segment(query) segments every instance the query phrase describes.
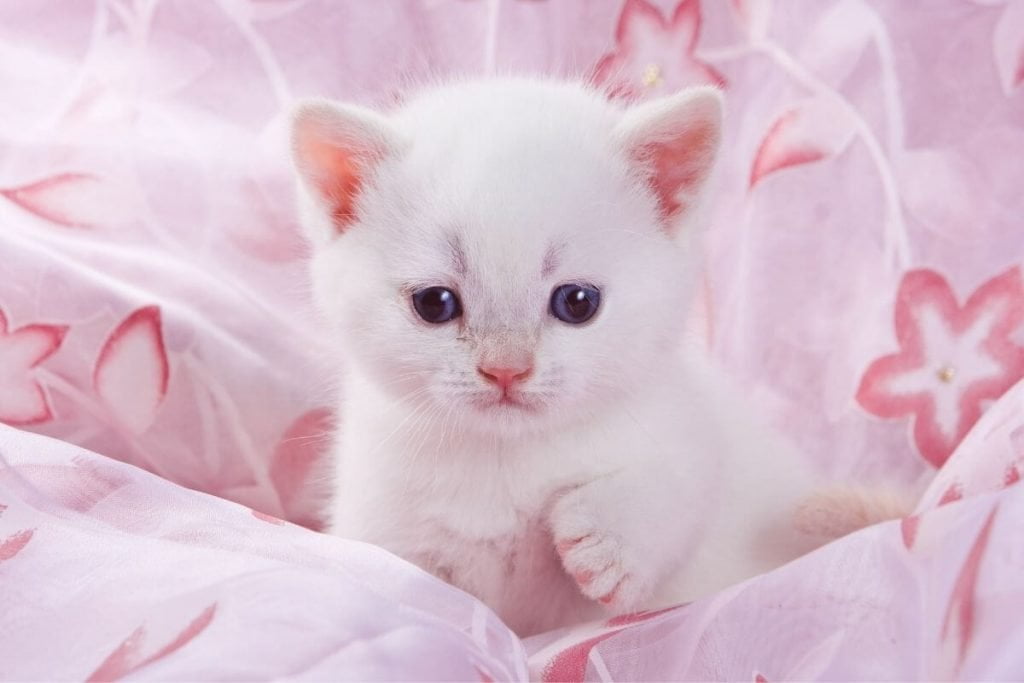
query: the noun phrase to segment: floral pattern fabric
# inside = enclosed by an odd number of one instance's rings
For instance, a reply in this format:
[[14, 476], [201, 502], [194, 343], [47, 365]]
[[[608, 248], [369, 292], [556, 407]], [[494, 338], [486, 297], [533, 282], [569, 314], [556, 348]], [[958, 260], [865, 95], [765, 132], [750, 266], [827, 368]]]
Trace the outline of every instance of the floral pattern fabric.
[[[1014, 678], [1023, 672], [1024, 560], [1014, 550], [1024, 516], [1024, 384], [1024, 4], [1018, 0], [944, 0], [921, 7], [879, 0], [435, 0], [377, 3], [325, 0], [99, 0], [93, 3], [40, 0], [0, 5], [0, 421], [0, 643], [0, 679], [245, 678], [673, 679]], [[387, 106], [412, 83], [443, 75], [511, 72], [587, 77], [614, 98], [640, 101], [687, 85], [714, 84], [727, 93], [726, 132], [709, 215], [704, 278], [693, 328], [758, 406], [793, 439], [812, 467], [827, 477], [898, 484], [933, 479], [914, 516], [860, 532], [769, 574], [687, 606], [518, 640], [480, 604], [379, 550], [315, 534], [316, 510], [303, 492], [333, 429], [322, 335], [303, 291], [305, 244], [295, 220], [287, 157], [287, 111], [297, 97], [317, 95]]]

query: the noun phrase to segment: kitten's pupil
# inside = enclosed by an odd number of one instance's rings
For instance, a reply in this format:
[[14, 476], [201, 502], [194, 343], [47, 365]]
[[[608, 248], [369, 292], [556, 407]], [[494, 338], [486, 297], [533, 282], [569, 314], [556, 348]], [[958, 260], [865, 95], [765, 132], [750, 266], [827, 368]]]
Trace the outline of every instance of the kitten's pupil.
[[574, 319], [581, 319], [587, 317], [591, 309], [591, 303], [585, 291], [581, 289], [576, 289], [567, 294], [565, 298], [568, 311]]
[[449, 289], [442, 287], [436, 286], [426, 288], [415, 292], [412, 297], [415, 310], [425, 322], [437, 324], [447, 322], [461, 315], [462, 311], [460, 302], [456, 294]]
[[588, 285], [574, 284], [567, 284], [554, 288], [551, 299], [551, 312], [558, 319], [571, 324], [581, 324], [593, 317], [597, 310], [600, 302], [600, 291]]

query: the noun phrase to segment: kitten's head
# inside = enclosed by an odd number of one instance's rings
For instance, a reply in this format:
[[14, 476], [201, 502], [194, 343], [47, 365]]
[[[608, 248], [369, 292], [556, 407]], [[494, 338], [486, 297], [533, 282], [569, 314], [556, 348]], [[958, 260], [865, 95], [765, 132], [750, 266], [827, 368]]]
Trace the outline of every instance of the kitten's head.
[[504, 80], [461, 84], [430, 91], [388, 115], [346, 105], [315, 101], [301, 105], [294, 116], [293, 141], [303, 218], [315, 247], [312, 267], [315, 295], [343, 345], [345, 358], [389, 395], [407, 402], [447, 428], [505, 435], [554, 429], [601, 413], [625, 393], [640, 390], [681, 342], [694, 270], [695, 211], [719, 143], [721, 108], [718, 91], [701, 87], [626, 110], [581, 85]]

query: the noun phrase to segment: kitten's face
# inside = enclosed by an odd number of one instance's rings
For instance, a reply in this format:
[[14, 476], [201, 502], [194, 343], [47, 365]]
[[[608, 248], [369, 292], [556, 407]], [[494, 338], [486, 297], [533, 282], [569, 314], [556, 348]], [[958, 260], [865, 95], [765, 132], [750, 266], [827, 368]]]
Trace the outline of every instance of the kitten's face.
[[[444, 429], [513, 435], [570, 425], [607, 409], [624, 393], [637, 390], [679, 342], [685, 317], [691, 271], [685, 240], [674, 233], [707, 172], [675, 157], [683, 182], [656, 184], [660, 153], [681, 154], [666, 136], [662, 117], [638, 122], [578, 87], [512, 83], [460, 87], [425, 97], [386, 121], [367, 114], [313, 107], [296, 119], [296, 147], [308, 200], [306, 221], [319, 237], [313, 268], [317, 298], [339, 331], [349, 358], [381, 389], [417, 409], [417, 418]], [[717, 100], [708, 93], [712, 106], [695, 109], [706, 117], [683, 121], [688, 146], [717, 143]], [[642, 128], [662, 123], [653, 142]], [[702, 164], [710, 164], [710, 151], [698, 150]]]

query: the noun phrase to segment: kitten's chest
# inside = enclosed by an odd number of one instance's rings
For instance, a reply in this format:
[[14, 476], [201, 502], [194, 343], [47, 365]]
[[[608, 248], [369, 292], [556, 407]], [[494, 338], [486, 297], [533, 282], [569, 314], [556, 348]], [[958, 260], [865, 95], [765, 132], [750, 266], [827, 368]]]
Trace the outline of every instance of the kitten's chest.
[[470, 469], [448, 479], [408, 521], [415, 533], [404, 535], [408, 546], [393, 549], [439, 577], [475, 595], [489, 605], [517, 632], [530, 633], [554, 627], [591, 609], [563, 570], [549, 530], [547, 515], [550, 505], [558, 494], [560, 477], [549, 477], [542, 481], [497, 468], [488, 472]]
[[435, 473], [435, 480], [417, 513], [417, 517], [434, 525], [446, 535], [505, 548], [511, 548], [542, 531], [544, 511], [557, 491], [555, 483], [531, 476], [529, 472], [514, 470], [497, 462], [480, 459], [476, 462], [453, 465], [446, 470]]
[[541, 632], [590, 615], [595, 609], [582, 596], [563, 570], [545, 520], [541, 515], [524, 516], [510, 513], [508, 519], [515, 519], [507, 527], [490, 527], [491, 535], [485, 536], [459, 529], [448, 526], [434, 529], [435, 541], [442, 540], [410, 559], [437, 576], [476, 596], [489, 606], [517, 633], [526, 634]]

